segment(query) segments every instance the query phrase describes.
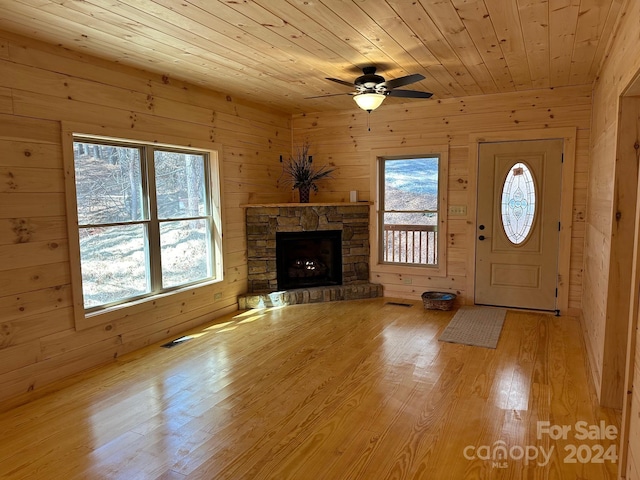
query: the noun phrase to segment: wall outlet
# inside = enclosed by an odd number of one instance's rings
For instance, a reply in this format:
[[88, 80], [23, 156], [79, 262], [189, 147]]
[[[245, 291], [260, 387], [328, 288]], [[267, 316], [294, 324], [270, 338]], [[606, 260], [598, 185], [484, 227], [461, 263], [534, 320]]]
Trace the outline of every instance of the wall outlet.
[[410, 278], [403, 278], [402, 280], [404, 285], [411, 285], [412, 283], [412, 279]]
[[454, 216], [463, 216], [467, 214], [467, 210], [466, 205], [449, 205], [448, 207], [448, 211], [449, 215]]
[[222, 293], [220, 292], [218, 292], [214, 294], [214, 300], [220, 300], [222, 297]]

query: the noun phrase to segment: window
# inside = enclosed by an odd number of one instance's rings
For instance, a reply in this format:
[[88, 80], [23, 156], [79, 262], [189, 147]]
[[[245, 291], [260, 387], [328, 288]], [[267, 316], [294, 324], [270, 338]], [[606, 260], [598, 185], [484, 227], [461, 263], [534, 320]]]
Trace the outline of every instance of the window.
[[441, 164], [441, 156], [436, 154], [416, 157], [383, 157], [379, 159], [380, 179], [378, 216], [379, 240], [379, 262], [389, 264], [399, 264], [421, 266], [438, 266], [440, 259], [440, 254], [438, 230], [440, 215], [439, 188]]
[[504, 230], [509, 240], [515, 245], [520, 245], [527, 239], [531, 231], [536, 209], [536, 195], [535, 186], [531, 170], [523, 163], [516, 163], [510, 169], [503, 184], [501, 206], [501, 219]]
[[215, 208], [211, 198], [217, 195], [218, 185], [212, 185], [212, 164], [209, 152], [101, 140], [75, 136], [73, 144], [74, 166], [79, 235], [82, 288], [85, 310], [91, 311], [174, 289], [215, 279], [219, 271], [216, 265], [221, 261], [215, 247], [219, 236], [214, 221]]

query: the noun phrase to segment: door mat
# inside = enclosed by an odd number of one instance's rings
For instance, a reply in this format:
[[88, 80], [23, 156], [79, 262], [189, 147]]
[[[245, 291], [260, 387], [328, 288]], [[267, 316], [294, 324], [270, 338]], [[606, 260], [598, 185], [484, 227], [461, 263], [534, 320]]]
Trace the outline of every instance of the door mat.
[[439, 341], [496, 349], [499, 340], [507, 310], [503, 308], [483, 307], [472, 306], [468, 307], [461, 307], [456, 313], [439, 338]]

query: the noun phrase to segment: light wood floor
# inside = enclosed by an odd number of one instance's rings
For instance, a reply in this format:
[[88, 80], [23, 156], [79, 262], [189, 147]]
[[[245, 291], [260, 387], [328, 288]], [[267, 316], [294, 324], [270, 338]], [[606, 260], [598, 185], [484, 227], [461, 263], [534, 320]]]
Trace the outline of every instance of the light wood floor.
[[[581, 450], [583, 460], [596, 444], [607, 448], [616, 442], [575, 440], [575, 422], [620, 426], [616, 412], [598, 407], [589, 385], [579, 324], [573, 318], [509, 311], [497, 350], [438, 342], [437, 338], [455, 312], [425, 311], [419, 301], [407, 307], [384, 304], [390, 298], [284, 307], [233, 315], [193, 332], [195, 338], [169, 350], [155, 345], [119, 359], [117, 363], [83, 375], [81, 381], [0, 415], [0, 478], [5, 479], [328, 479], [601, 479], [615, 478], [616, 466], [610, 463], [565, 463], [567, 445], [589, 445]], [[547, 434], [537, 439], [537, 422], [547, 420], [553, 425], [571, 425], [567, 440], [552, 441]], [[555, 447], [546, 467], [517, 457], [531, 445], [530, 451]], [[476, 457], [503, 444], [512, 452], [506, 461], [496, 463]]]

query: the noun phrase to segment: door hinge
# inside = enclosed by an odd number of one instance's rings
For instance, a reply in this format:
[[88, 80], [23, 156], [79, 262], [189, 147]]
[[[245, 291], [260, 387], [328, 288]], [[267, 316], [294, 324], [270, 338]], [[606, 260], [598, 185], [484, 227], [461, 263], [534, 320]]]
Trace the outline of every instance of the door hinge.
[[558, 288], [556, 288], [555, 291], [555, 296], [557, 299], [558, 293]]
[[564, 153], [562, 153], [561, 156], [561, 163], [564, 163]]
[[561, 231], [561, 222], [558, 222], [558, 231]]

